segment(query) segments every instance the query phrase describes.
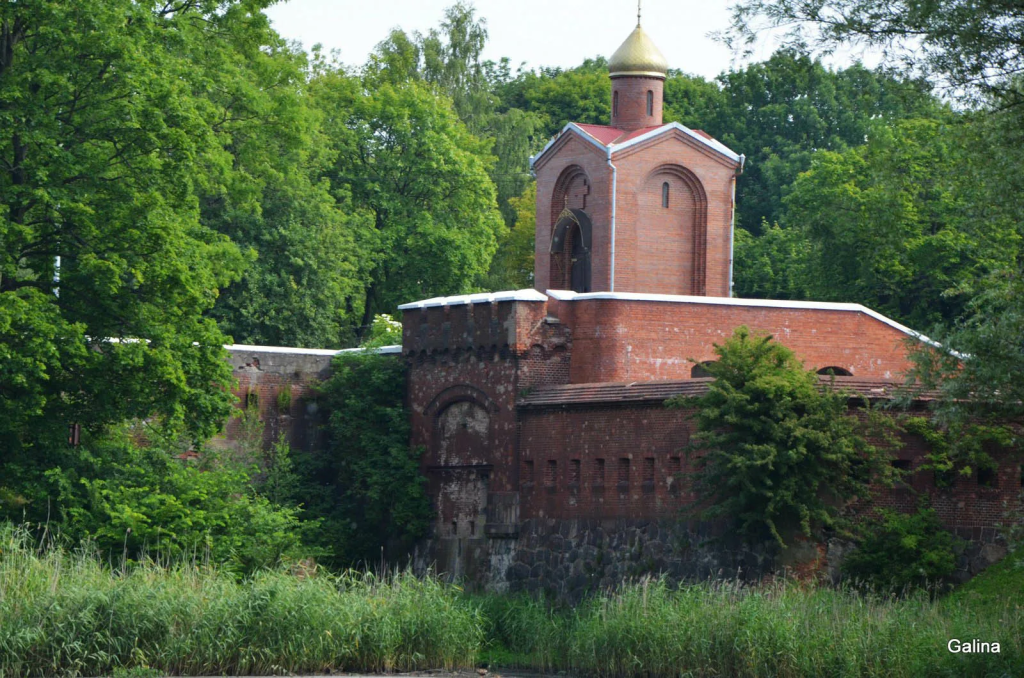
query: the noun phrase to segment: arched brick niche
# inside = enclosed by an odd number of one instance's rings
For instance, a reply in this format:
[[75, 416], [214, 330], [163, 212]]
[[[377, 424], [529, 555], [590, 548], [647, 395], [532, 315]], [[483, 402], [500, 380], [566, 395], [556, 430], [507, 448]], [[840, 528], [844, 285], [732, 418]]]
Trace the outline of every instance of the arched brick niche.
[[587, 199], [591, 189], [591, 181], [586, 172], [578, 165], [570, 165], [560, 173], [552, 195], [550, 217], [551, 246], [550, 255], [549, 286], [561, 289], [572, 289], [573, 269], [573, 254], [578, 259], [585, 257], [585, 261], [577, 261], [577, 277], [584, 276], [588, 282], [590, 278], [591, 244], [591, 221], [587, 211]]
[[636, 288], [653, 293], [680, 294], [703, 296], [707, 295], [707, 195], [699, 179], [689, 170], [679, 165], [667, 164], [658, 167], [649, 174], [643, 185], [638, 206], [643, 217], [638, 224], [636, 254]]

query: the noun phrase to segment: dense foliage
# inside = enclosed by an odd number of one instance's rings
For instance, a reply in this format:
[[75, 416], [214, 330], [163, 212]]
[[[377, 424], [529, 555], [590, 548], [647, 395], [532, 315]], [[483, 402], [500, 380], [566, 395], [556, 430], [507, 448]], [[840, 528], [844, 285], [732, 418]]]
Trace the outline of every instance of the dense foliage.
[[959, 544], [957, 538], [945, 530], [933, 509], [921, 509], [915, 513], [907, 515], [884, 510], [878, 519], [866, 521], [860, 528], [863, 535], [856, 550], [845, 556], [842, 565], [843, 573], [858, 582], [872, 587], [879, 591], [902, 593], [914, 588], [928, 586], [937, 587], [948, 582], [947, 578], [955, 572]]
[[[855, 43], [871, 45], [902, 61], [904, 71], [926, 76], [933, 83], [947, 86], [964, 108], [946, 122], [955, 128], [952, 133], [941, 127], [922, 138], [920, 123], [910, 135], [902, 125], [893, 131], [882, 161], [903, 169], [886, 179], [891, 188], [871, 191], [880, 199], [877, 222], [894, 224], [903, 234], [903, 256], [893, 256], [884, 239], [833, 243], [850, 248], [848, 260], [872, 259], [870, 248], [880, 244], [885, 283], [878, 290], [902, 278], [910, 287], [884, 294], [897, 304], [936, 305], [935, 292], [941, 290], [940, 312], [930, 319], [942, 321], [930, 334], [951, 350], [943, 353], [920, 351], [913, 380], [919, 385], [939, 391], [938, 421], [949, 442], [945, 463], [967, 471], [988, 455], [978, 453], [979, 437], [967, 434], [980, 423], [986, 439], [993, 437], [993, 428], [1001, 428], [1001, 445], [1020, 450], [1019, 430], [1005, 425], [1021, 416], [1019, 372], [1024, 355], [1024, 345], [1019, 341], [1021, 321], [1022, 238], [1021, 159], [1024, 119], [1021, 115], [1021, 35], [1024, 25], [1019, 8], [1006, 2], [943, 0], [923, 3], [894, 0], [744, 0], [735, 6], [732, 37], [753, 42], [764, 28], [787, 26], [790, 44], [828, 51]], [[885, 177], [881, 164], [865, 167], [867, 176], [842, 180], [842, 173], [823, 182], [833, 194], [846, 194], [840, 204], [868, 207], [857, 193], [872, 176]], [[916, 175], [920, 185], [906, 184], [903, 177]], [[824, 171], [837, 164], [825, 157]], [[926, 292], [928, 300], [912, 301], [921, 292]], [[862, 272], [859, 280], [875, 286]], [[777, 273], [766, 281], [775, 285]], [[874, 155], [869, 146], [863, 158]], [[770, 255], [785, 247], [769, 248]]]
[[705, 395], [670, 399], [670, 406], [693, 408], [698, 431], [687, 448], [695, 463], [696, 509], [705, 517], [727, 519], [751, 543], [771, 538], [782, 544], [800, 534], [810, 538], [819, 528], [834, 526], [845, 501], [868, 496], [869, 484], [883, 478], [888, 466], [881, 451], [867, 442], [863, 425], [857, 417], [847, 415], [849, 396], [837, 389], [823, 388], [815, 372], [804, 369], [790, 350], [767, 336], [753, 336], [746, 327], [740, 327], [730, 339], [714, 347], [718, 360], [703, 364], [712, 380]]
[[413, 541], [425, 533], [432, 513], [419, 463], [422, 450], [410, 449], [409, 411], [404, 407], [405, 389], [405, 365], [391, 356], [366, 353], [340, 354], [334, 359], [332, 375], [321, 387], [317, 405], [325, 407], [328, 419], [326, 429], [327, 439], [323, 450], [296, 456], [296, 471], [299, 477], [296, 495], [308, 514], [321, 518], [311, 542], [331, 555], [324, 562], [349, 565], [359, 563], [370, 566], [384, 559], [390, 561], [406, 555]]

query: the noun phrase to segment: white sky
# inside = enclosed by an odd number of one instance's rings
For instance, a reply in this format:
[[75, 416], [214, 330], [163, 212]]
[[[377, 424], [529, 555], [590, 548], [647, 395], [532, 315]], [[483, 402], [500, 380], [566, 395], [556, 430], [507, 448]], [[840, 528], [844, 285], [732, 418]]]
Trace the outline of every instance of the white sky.
[[[514, 69], [523, 61], [528, 67], [549, 66], [574, 67], [588, 57], [610, 56], [634, 27], [636, 19], [636, 0], [474, 0], [478, 15], [486, 18], [489, 38], [484, 57], [495, 61], [504, 56], [510, 57]], [[287, 39], [299, 41], [306, 50], [320, 42], [328, 52], [337, 48], [344, 64], [362, 65], [373, 48], [395, 27], [423, 33], [439, 24], [444, 10], [455, 0], [288, 0], [266, 10], [277, 31]], [[709, 32], [725, 30], [730, 22], [727, 0], [644, 0], [643, 25], [674, 68], [711, 78], [734, 65], [729, 49], [709, 38]], [[775, 42], [764, 41], [753, 56], [754, 61], [769, 57]], [[834, 63], [849, 62], [849, 55], [828, 60]]]

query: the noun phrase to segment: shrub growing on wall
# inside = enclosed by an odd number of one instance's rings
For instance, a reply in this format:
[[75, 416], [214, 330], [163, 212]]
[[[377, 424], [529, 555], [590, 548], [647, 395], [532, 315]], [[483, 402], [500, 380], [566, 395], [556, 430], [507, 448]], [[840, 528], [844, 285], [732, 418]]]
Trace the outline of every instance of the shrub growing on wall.
[[336, 565], [369, 565], [380, 561], [382, 555], [391, 558], [400, 557], [427, 529], [432, 511], [418, 463], [422, 450], [411, 450], [409, 414], [404, 404], [406, 373], [404, 362], [394, 356], [366, 352], [340, 355], [334, 359], [332, 376], [320, 386], [320, 403], [327, 408], [326, 443], [324, 451], [297, 456], [297, 469], [304, 479], [299, 498], [311, 516], [324, 518], [317, 532], [317, 545], [334, 552]]
[[686, 451], [696, 459], [695, 488], [698, 496], [694, 511], [705, 518], [731, 520], [746, 540], [756, 543], [771, 537], [783, 545], [788, 538], [800, 534], [810, 537], [814, 529], [835, 525], [842, 506], [849, 500], [867, 495], [871, 481], [891, 472], [880, 450], [866, 441], [864, 426], [882, 424], [870, 415], [866, 424], [848, 414], [848, 395], [823, 386], [814, 372], [806, 370], [790, 350], [766, 336], [755, 336], [745, 327], [740, 327], [728, 341], [714, 347], [718, 360], [703, 365], [714, 380], [704, 396], [670, 399], [669, 406], [694, 408], [698, 431]]
[[880, 590], [900, 592], [917, 587], [940, 584], [955, 572], [957, 550], [961, 548], [960, 540], [944, 529], [933, 509], [921, 509], [912, 514], [901, 514], [890, 511], [882, 511], [879, 518], [868, 521], [861, 526], [864, 537], [857, 549], [845, 557], [841, 568], [847, 576]]

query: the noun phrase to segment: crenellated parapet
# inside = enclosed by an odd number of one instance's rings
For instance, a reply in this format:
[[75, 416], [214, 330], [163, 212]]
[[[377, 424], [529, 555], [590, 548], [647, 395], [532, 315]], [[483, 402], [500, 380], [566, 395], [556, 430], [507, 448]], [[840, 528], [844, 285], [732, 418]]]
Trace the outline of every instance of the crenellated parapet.
[[435, 298], [399, 306], [403, 314], [403, 354], [410, 356], [459, 351], [491, 350], [497, 353], [519, 356], [527, 355], [534, 346], [544, 344], [545, 324], [548, 297], [535, 290], [530, 289], [498, 293], [466, 295]]

